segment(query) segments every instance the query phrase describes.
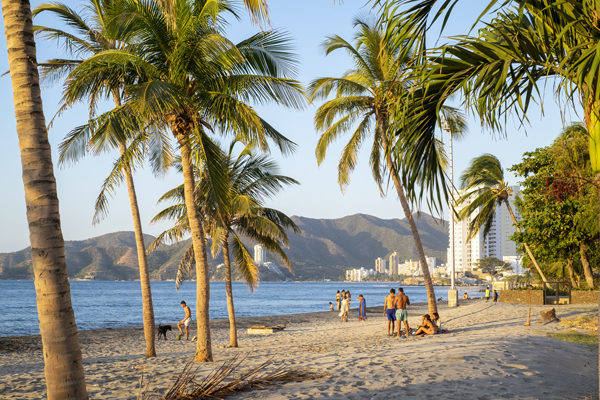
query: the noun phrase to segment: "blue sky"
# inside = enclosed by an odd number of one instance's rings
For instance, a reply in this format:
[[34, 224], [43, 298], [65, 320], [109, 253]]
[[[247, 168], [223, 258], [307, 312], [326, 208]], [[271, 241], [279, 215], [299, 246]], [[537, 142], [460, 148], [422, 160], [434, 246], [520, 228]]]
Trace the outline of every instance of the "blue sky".
[[[364, 213], [387, 219], [404, 217], [396, 197], [391, 190], [386, 198], [381, 198], [371, 176], [368, 165], [369, 142], [365, 143], [363, 153], [350, 185], [343, 195], [337, 184], [337, 162], [345, 140], [332, 146], [324, 163], [319, 167], [316, 162], [314, 152], [318, 137], [313, 125], [313, 117], [317, 104], [302, 111], [293, 111], [275, 106], [259, 107], [262, 116], [281, 132], [299, 145], [299, 151], [294, 155], [283, 159], [275, 150], [272, 155], [279, 161], [282, 173], [301, 181], [301, 186], [289, 188], [268, 204], [288, 214], [316, 218], [336, 218], [358, 213]], [[304, 84], [317, 77], [337, 76], [350, 67], [349, 59], [341, 52], [325, 57], [320, 45], [326, 35], [337, 34], [348, 39], [352, 39], [352, 19], [357, 15], [367, 15], [370, 9], [363, 0], [346, 0], [340, 5], [337, 0], [270, 0], [272, 26], [287, 30], [294, 39], [297, 52], [302, 63], [299, 78]], [[111, 202], [109, 216], [98, 225], [92, 226], [93, 206], [101, 184], [109, 172], [116, 153], [85, 159], [73, 167], [55, 170], [58, 188], [63, 234], [66, 240], [80, 240], [111, 232], [133, 230], [126, 188], [121, 187]], [[0, 252], [15, 251], [29, 246], [24, 196], [10, 80], [9, 75], [0, 79], [0, 119], [3, 125], [0, 140]], [[524, 152], [550, 144], [561, 130], [563, 123], [559, 107], [555, 104], [549, 87], [543, 117], [538, 107], [530, 113], [531, 124], [524, 128], [509, 120], [507, 139], [496, 138], [482, 130], [478, 122], [471, 117], [469, 135], [455, 146], [455, 175], [459, 174], [473, 157], [488, 152], [496, 155], [506, 168], [518, 162]], [[181, 177], [173, 172], [162, 178], [155, 178], [147, 168], [134, 174], [145, 232], [154, 235], [167, 228], [166, 224], [149, 225], [149, 221], [163, 206], [155, 204], [160, 195], [181, 183]], [[72, 128], [87, 122], [87, 108], [83, 105], [66, 112], [56, 120], [49, 133], [55, 163], [57, 145]], [[466, 33], [484, 5], [481, 0], [469, 0], [459, 3], [444, 35], [448, 36]], [[56, 112], [61, 90], [59, 86], [43, 88], [44, 111], [48, 122]], [[246, 20], [232, 21], [228, 35], [235, 41], [252, 35], [257, 30]], [[53, 44], [38, 41], [38, 62], [60, 55], [60, 50]], [[0, 42], [0, 71], [8, 71], [5, 39]], [[57, 27], [57, 21], [43, 16], [33, 23]], [[76, 8], [80, 2], [68, 0], [66, 4]], [[574, 115], [565, 117], [567, 122], [581, 118]], [[507, 172], [509, 182], [516, 183], [514, 176]], [[42, 2], [32, 1], [32, 8]]]

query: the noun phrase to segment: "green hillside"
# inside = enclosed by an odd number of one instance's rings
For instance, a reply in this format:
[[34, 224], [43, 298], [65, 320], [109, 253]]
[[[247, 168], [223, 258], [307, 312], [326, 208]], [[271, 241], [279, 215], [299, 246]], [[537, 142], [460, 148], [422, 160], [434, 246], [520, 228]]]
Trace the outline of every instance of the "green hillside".
[[[290, 248], [286, 251], [294, 269], [295, 276], [284, 270], [282, 262], [276, 257], [269, 259], [279, 265], [288, 279], [337, 279], [348, 268], [373, 268], [376, 257], [386, 257], [396, 250], [401, 260], [418, 259], [407, 221], [398, 219], [386, 220], [363, 214], [357, 214], [338, 219], [315, 219], [300, 217], [292, 217], [302, 231], [300, 235], [290, 234]], [[71, 278], [106, 280], [139, 280], [134, 232], [116, 232], [80, 241], [69, 241], [65, 243], [68, 271]], [[190, 244], [190, 240], [167, 246], [163, 246], [148, 256], [151, 279], [156, 280], [174, 279], [181, 256]], [[445, 262], [448, 243], [447, 226], [437, 222], [429, 215], [423, 214], [417, 221], [426, 254]], [[30, 247], [13, 253], [0, 253], [0, 279], [33, 279]], [[208, 258], [213, 279], [222, 279], [222, 272], [215, 267], [222, 262], [222, 256], [216, 259]], [[282, 279], [280, 275], [261, 267], [261, 279], [265, 281]], [[146, 245], [155, 238], [145, 234]], [[254, 244], [247, 240], [246, 245], [251, 248]], [[234, 277], [240, 276], [234, 272]]]

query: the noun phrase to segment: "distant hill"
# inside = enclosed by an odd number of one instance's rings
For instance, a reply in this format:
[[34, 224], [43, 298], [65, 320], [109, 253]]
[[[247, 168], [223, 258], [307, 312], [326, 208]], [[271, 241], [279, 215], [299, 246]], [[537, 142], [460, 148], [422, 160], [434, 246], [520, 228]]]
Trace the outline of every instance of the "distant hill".
[[[290, 247], [286, 252], [295, 271], [295, 276], [284, 270], [285, 277], [296, 279], [320, 279], [324, 278], [337, 279], [348, 268], [373, 268], [376, 257], [386, 257], [396, 250], [401, 260], [418, 258], [408, 223], [403, 219], [386, 220], [363, 214], [357, 214], [338, 219], [314, 219], [295, 216], [291, 217], [303, 232], [298, 235], [290, 233]], [[80, 241], [66, 241], [65, 246], [69, 278], [88, 278], [99, 280], [139, 280], [134, 232], [116, 232]], [[156, 280], [174, 279], [182, 255], [192, 242], [188, 240], [169, 246], [162, 246], [148, 257], [151, 279]], [[447, 224], [443, 225], [425, 213], [417, 221], [426, 254], [445, 262], [448, 243]], [[0, 279], [33, 279], [30, 247], [13, 253], [0, 253]], [[213, 278], [220, 280], [222, 273], [215, 267], [222, 262], [222, 256], [216, 259], [208, 258]], [[266, 269], [261, 269], [261, 281], [278, 280], [282, 277]], [[279, 258], [268, 256], [268, 260], [283, 265]], [[155, 238], [145, 234], [146, 246]], [[246, 245], [251, 247], [255, 244], [247, 241]]]

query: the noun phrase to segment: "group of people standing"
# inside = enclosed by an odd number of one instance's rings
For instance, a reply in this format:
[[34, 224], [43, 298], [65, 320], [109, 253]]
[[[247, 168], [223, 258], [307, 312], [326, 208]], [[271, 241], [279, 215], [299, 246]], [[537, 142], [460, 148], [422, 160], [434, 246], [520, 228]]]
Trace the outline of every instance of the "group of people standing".
[[[339, 289], [336, 294], [337, 311], [339, 311], [339, 315], [341, 319], [341, 322], [348, 322], [348, 316], [352, 300], [351, 299], [351, 295], [349, 291], [342, 290], [340, 293]], [[358, 314], [358, 321], [366, 321], [366, 302], [362, 294], [358, 296], [359, 305]]]

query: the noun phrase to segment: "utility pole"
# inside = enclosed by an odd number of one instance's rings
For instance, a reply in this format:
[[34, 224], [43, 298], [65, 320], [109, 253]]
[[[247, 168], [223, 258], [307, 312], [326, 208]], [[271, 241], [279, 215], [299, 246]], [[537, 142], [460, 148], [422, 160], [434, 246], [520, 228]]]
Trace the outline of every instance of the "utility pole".
[[454, 229], [455, 222], [454, 221], [453, 203], [454, 197], [453, 170], [453, 144], [452, 131], [446, 119], [442, 117], [442, 129], [449, 133], [449, 167], [450, 185], [449, 208], [450, 241], [450, 255], [449, 260], [451, 267], [451, 287], [448, 292], [448, 307], [456, 307], [458, 304], [458, 293], [455, 286], [455, 252]]

